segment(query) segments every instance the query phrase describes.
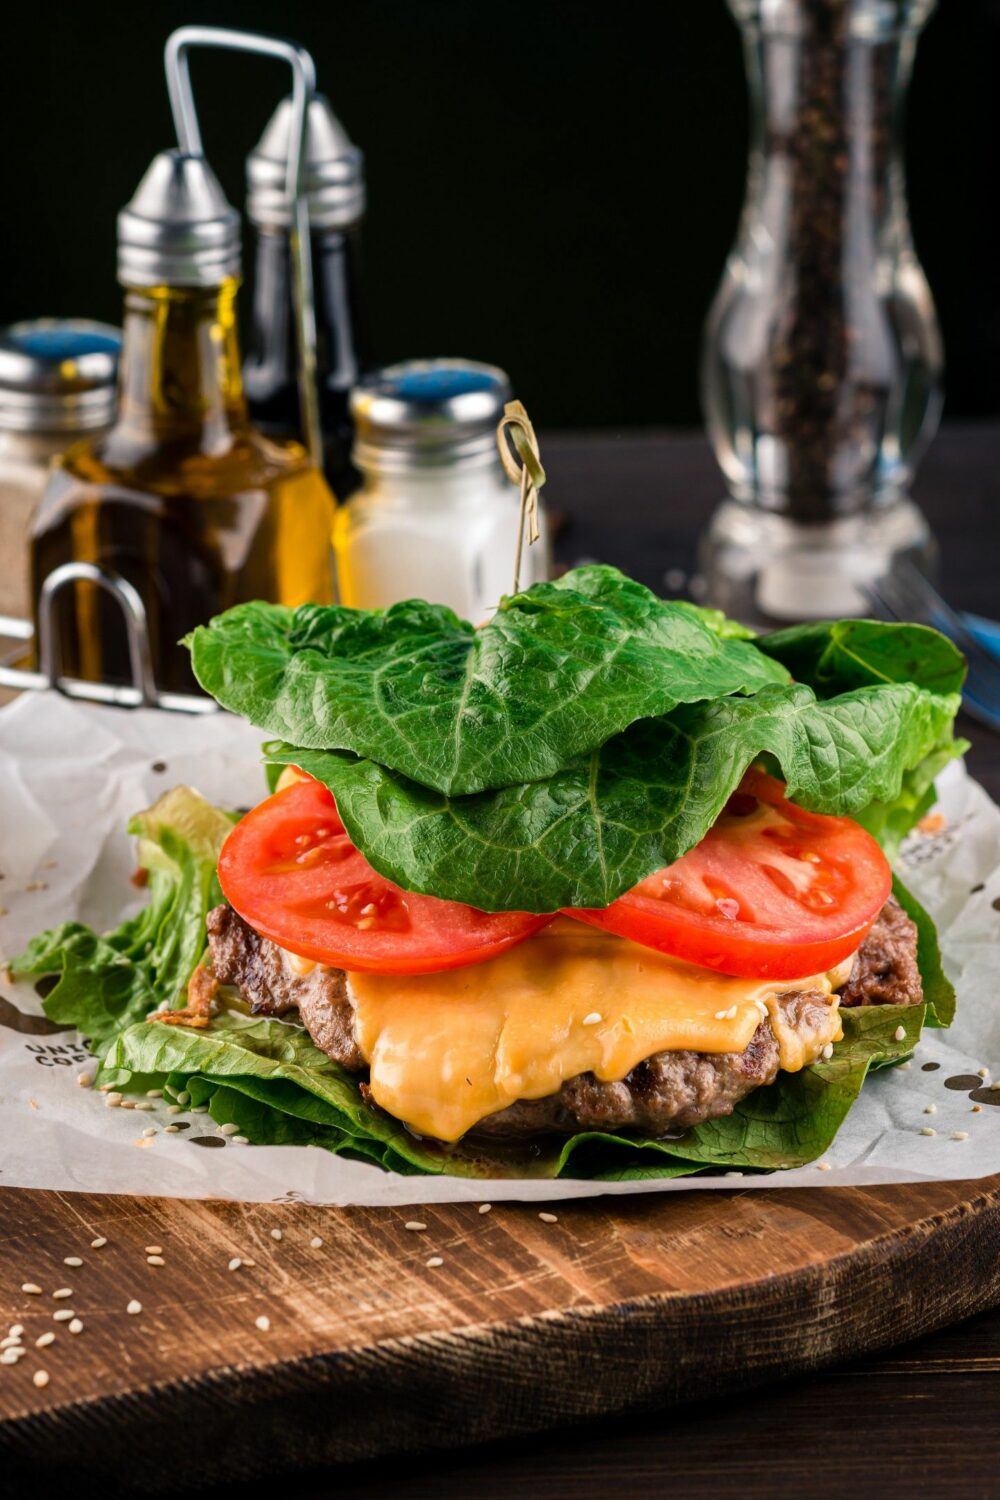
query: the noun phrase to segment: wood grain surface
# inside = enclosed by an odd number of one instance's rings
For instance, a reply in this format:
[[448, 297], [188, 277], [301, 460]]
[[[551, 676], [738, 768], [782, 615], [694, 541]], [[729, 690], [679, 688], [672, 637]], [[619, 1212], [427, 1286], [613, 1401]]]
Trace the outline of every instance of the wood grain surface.
[[[895, 1451], [902, 1408], [910, 1397], [909, 1454], [932, 1416], [931, 1396], [914, 1388], [920, 1356], [887, 1365], [876, 1398], [834, 1373], [726, 1403], [713, 1397], [886, 1348], [1000, 1303], [1000, 1178], [981, 1181], [861, 1190], [828, 1189], [696, 1194], [556, 1205], [557, 1223], [542, 1223], [535, 1208], [500, 1205], [484, 1216], [467, 1206], [378, 1210], [223, 1204], [0, 1191], [0, 1333], [20, 1322], [29, 1354], [0, 1373], [0, 1494], [52, 1493], [61, 1480], [78, 1493], [168, 1493], [232, 1481], [249, 1498], [249, 1478], [348, 1464], [336, 1492], [378, 1495], [544, 1493], [556, 1497], [660, 1492], [669, 1479], [677, 1493], [804, 1494], [865, 1494], [874, 1463]], [[702, 441], [650, 438], [612, 444], [576, 439], [546, 445], [553, 498], [575, 514], [561, 544], [565, 560], [597, 554], [662, 587], [664, 568], [689, 566], [694, 532], [719, 488]], [[996, 583], [980, 541], [969, 537], [993, 496], [968, 457], [1000, 459], [1000, 433], [952, 438], [952, 468], [966, 483], [926, 497], [961, 535], [951, 552], [968, 561], [956, 603], [996, 613]], [[538, 1434], [584, 1420], [656, 1410], [648, 1468], [613, 1433], [585, 1472], [579, 1437], [546, 1439], [536, 1467], [527, 1467]], [[519, 1440], [454, 1463], [450, 1485], [431, 1460], [398, 1457], [514, 1436]], [[974, 730], [973, 771], [1000, 797], [1000, 742]], [[948, 1494], [996, 1494], [1000, 1486], [971, 1471], [967, 1488], [951, 1467]], [[942, 1447], [928, 1442], [909, 1492], [929, 1483]], [[998, 1429], [977, 1413], [968, 1430], [985, 1454]], [[330, 1494], [327, 1480], [285, 1481], [283, 1494]], [[854, 1469], [828, 1445], [850, 1430]], [[72, 1309], [84, 1326], [77, 1335], [53, 1313]], [[988, 1349], [970, 1365], [970, 1373], [1000, 1363]], [[491, 1489], [485, 1478], [501, 1453], [506, 1466]], [[33, 1342], [45, 1330], [57, 1339], [40, 1351]], [[715, 1423], [715, 1448], [698, 1435]], [[672, 499], [659, 503], [665, 473]], [[158, 1246], [164, 1266], [146, 1262]]]

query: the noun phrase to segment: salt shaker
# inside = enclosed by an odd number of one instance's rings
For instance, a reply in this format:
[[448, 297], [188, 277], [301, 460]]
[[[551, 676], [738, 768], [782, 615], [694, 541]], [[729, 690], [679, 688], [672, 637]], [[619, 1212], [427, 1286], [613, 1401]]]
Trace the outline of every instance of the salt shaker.
[[[478, 622], [495, 610], [502, 595], [511, 589], [518, 528], [519, 496], [506, 477], [497, 451], [496, 428], [511, 393], [507, 375], [495, 366], [456, 359], [405, 362], [373, 372], [352, 391], [351, 410], [355, 425], [354, 462], [364, 478], [361, 490], [337, 511], [334, 533], [340, 598], [347, 606], [381, 608], [403, 599], [421, 597], [450, 606], [462, 617]], [[548, 576], [549, 556], [545, 518], [540, 516], [540, 542], [524, 551], [520, 583], [522, 588]]]

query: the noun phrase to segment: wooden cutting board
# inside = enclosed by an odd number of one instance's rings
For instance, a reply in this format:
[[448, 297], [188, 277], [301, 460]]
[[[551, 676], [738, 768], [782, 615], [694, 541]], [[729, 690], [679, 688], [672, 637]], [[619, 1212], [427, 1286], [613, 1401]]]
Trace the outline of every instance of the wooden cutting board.
[[[66, 1478], [77, 1494], [85, 1472], [158, 1493], [255, 1474], [535, 1432], [588, 1417], [667, 1406], [818, 1366], [900, 1342], [1000, 1302], [1000, 1176], [977, 1181], [875, 1188], [683, 1193], [558, 1203], [553, 1224], [527, 1206], [343, 1209], [0, 1191], [0, 1333], [20, 1322], [28, 1352], [16, 1366], [0, 1366], [0, 1484]], [[77, 1335], [52, 1314], [72, 1308], [84, 1325]], [[42, 1351], [33, 1342], [46, 1330], [58, 1337]], [[146, 1263], [159, 1246], [164, 1266]]]

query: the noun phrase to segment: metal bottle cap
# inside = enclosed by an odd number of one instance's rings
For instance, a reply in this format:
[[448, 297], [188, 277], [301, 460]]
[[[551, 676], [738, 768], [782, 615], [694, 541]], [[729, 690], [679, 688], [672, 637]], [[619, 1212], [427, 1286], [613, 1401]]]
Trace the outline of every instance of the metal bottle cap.
[[445, 358], [401, 363], [371, 372], [351, 391], [350, 406], [355, 425], [354, 462], [362, 469], [401, 470], [412, 467], [448, 466], [467, 461], [497, 461], [496, 426], [512, 393], [507, 373], [495, 366], [466, 360]]
[[115, 412], [117, 367], [121, 343], [120, 330], [104, 323], [70, 319], [41, 319], [16, 323], [0, 331], [0, 429], [9, 431], [62, 432], [91, 430], [109, 425]]
[[[306, 134], [305, 188], [312, 227], [347, 229], [362, 217], [365, 207], [365, 186], [363, 154], [351, 141], [323, 95], [315, 95], [309, 103]], [[290, 220], [286, 188], [292, 116], [292, 98], [282, 100], [252, 154], [247, 159], [247, 216], [259, 228], [288, 228]]]
[[214, 173], [202, 155], [172, 149], [156, 155], [130, 202], [118, 215], [118, 281], [124, 285], [209, 287], [219, 285], [224, 279], [241, 274], [240, 215], [228, 202]]

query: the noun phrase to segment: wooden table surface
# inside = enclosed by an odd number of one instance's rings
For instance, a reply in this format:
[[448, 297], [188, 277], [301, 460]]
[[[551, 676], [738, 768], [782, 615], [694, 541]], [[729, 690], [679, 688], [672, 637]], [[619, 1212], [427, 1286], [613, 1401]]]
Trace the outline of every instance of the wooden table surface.
[[[483, 1447], [285, 1476], [211, 1491], [212, 1495], [310, 1500], [326, 1495], [382, 1497], [536, 1496], [582, 1500], [608, 1495], [803, 1495], [1000, 1495], [1000, 1315], [997, 1311], [897, 1351], [781, 1385], [671, 1410]], [[558, 553], [566, 563], [589, 557], [612, 561], [655, 587], [664, 588], [667, 573], [692, 568], [695, 539], [721, 490], [711, 456], [701, 438], [653, 435], [618, 438], [607, 436], [551, 438], [543, 443], [551, 505], [571, 518], [560, 533]], [[1000, 615], [1000, 594], [994, 577], [1000, 530], [1000, 426], [946, 431], [924, 464], [920, 495], [944, 545], [946, 592], [959, 604], [987, 614]], [[971, 727], [973, 772], [1000, 798], [1000, 740]], [[107, 1490], [130, 1494], [128, 1466], [119, 1459], [106, 1473]], [[62, 1427], [55, 1462], [71, 1475], [73, 1454]], [[739, 1379], [741, 1350], [733, 1345], [733, 1378]], [[0, 1462], [0, 1495], [11, 1477]], [[322, 1403], [310, 1410], [310, 1422], [322, 1421]], [[23, 1480], [10, 1494], [27, 1494]], [[209, 1401], [204, 1426], [213, 1422]]]
[[[710, 1403], [505, 1444], [292, 1477], [280, 1484], [281, 1499], [454, 1500], [545, 1496], [547, 1500], [607, 1500], [607, 1496], [764, 1497], [952, 1497], [957, 1500], [1000, 1495], [1000, 1308], [879, 1357]], [[556, 549], [563, 562], [592, 558], [614, 562], [653, 587], [664, 589], [667, 570], [693, 568], [696, 536], [723, 489], [709, 449], [700, 435], [549, 436], [543, 443], [549, 504], [570, 517]], [[944, 593], [957, 605], [996, 618], [1000, 610], [1000, 424], [945, 426], [923, 463], [916, 491], [942, 545]], [[1000, 801], [1000, 738], [967, 723], [962, 729], [973, 742], [969, 766]], [[274, 1480], [216, 1492], [221, 1500], [272, 1500]]]

